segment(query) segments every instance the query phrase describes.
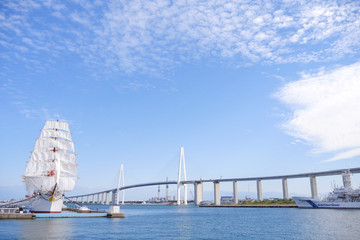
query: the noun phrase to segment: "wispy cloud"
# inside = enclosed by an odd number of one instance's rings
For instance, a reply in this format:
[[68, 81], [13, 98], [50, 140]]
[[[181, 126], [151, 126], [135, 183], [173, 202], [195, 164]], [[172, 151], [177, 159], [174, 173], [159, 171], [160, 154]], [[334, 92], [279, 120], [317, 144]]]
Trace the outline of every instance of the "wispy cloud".
[[[356, 1], [352, 2], [324, 1], [274, 1], [270, 0], [258, 1], [224, 1], [220, 3], [214, 0], [204, 1], [177, 1], [157, 0], [144, 2], [138, 0], [128, 1], [96, 2], [78, 1], [65, 3], [54, 1], [37, 2], [33, 1], [13, 1], [2, 3], [0, 18], [7, 21], [0, 21], [0, 45], [4, 52], [3, 57], [15, 61], [27, 61], [40, 58], [44, 53], [48, 54], [45, 59], [58, 57], [65, 51], [78, 54], [83, 58], [86, 65], [97, 70], [101, 66], [124, 73], [139, 71], [151, 74], [173, 68], [182, 63], [215, 57], [235, 65], [253, 63], [315, 62], [341, 58], [348, 54], [357, 55], [360, 45], [360, 3]], [[22, 53], [21, 58], [15, 53]]]
[[276, 97], [281, 101], [290, 107], [292, 111], [291, 115], [287, 121], [283, 124], [283, 128], [287, 133], [312, 145], [315, 152], [331, 152], [337, 154], [327, 161], [332, 161], [359, 156], [360, 154], [360, 103], [360, 80], [359, 76], [360, 68], [360, 62], [351, 65], [338, 68], [334, 70], [322, 70], [315, 74], [304, 74], [300, 80], [286, 84], [276, 93]]
[[19, 112], [27, 118], [32, 119], [41, 119], [45, 120], [52, 119], [56, 119], [59, 114], [58, 114], [56, 109], [46, 107], [46, 103], [40, 104], [43, 106], [38, 107], [34, 107], [34, 103], [33, 100], [34, 96], [28, 97], [27, 94], [22, 91], [17, 82], [9, 79], [1, 79], [0, 84], [0, 103], [1, 101], [0, 107], [1, 109], [1, 105], [9, 101]]
[[354, 148], [356, 149], [352, 149], [348, 151], [342, 152], [327, 160], [324, 161], [328, 162], [336, 161], [338, 160], [352, 158], [358, 156], [360, 156], [360, 148]]

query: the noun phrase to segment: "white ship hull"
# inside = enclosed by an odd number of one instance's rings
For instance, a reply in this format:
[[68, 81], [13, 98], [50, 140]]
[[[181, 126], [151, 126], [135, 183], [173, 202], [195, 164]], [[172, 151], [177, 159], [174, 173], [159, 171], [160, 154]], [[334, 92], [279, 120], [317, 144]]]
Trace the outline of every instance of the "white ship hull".
[[49, 198], [52, 196], [43, 194], [42, 195], [38, 195], [32, 202], [30, 208], [30, 212], [37, 213], [61, 213], [61, 212], [63, 205], [63, 196], [55, 197], [55, 201], [49, 201]]
[[303, 197], [293, 197], [293, 199], [296, 203], [299, 208], [317, 208], [336, 209], [360, 209], [360, 202], [355, 202], [335, 201], [323, 201], [315, 199]]

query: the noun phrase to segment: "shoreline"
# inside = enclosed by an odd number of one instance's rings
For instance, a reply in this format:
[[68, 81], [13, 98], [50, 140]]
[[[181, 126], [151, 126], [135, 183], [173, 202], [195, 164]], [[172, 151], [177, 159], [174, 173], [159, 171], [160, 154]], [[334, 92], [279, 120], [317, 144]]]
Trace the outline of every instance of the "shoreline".
[[296, 204], [243, 204], [241, 205], [199, 205], [199, 207], [218, 207], [235, 208], [298, 208]]

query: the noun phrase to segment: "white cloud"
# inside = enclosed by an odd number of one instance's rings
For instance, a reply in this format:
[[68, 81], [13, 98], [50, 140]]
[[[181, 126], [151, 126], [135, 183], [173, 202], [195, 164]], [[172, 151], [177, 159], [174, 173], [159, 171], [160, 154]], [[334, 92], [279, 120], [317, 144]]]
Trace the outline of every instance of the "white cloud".
[[335, 161], [337, 160], [346, 159], [358, 156], [360, 155], [360, 148], [354, 148], [356, 149], [352, 149], [348, 151], [342, 152], [327, 160], [325, 161], [328, 162]]
[[314, 151], [321, 153], [324, 152], [341, 152], [329, 160], [333, 161], [360, 155], [359, 149], [360, 145], [360, 81], [359, 73], [360, 71], [360, 62], [351, 65], [342, 67], [329, 71], [322, 70], [316, 74], [304, 75], [300, 80], [286, 84], [280, 91], [276, 93], [276, 97], [291, 108], [292, 112], [291, 117], [282, 125], [287, 133], [314, 146]]
[[[234, 1], [226, 0], [220, 3], [216, 0], [200, 1], [177, 1], [157, 0], [145, 2], [133, 0], [129, 1], [96, 2], [80, 1], [61, 3], [54, 1], [37, 2], [33, 1], [13, 1], [4, 3], [0, 11], [0, 16], [8, 21], [0, 21], [0, 31], [9, 37], [1, 40], [12, 44], [2, 44], [6, 50], [17, 52], [25, 49], [17, 45], [25, 44], [34, 59], [46, 52], [53, 57], [59, 56], [64, 49], [79, 54], [89, 65], [97, 70], [96, 64], [108, 67], [123, 72], [133, 72], [138, 71], [151, 72], [162, 71], [183, 62], [219, 56], [224, 61], [234, 62], [234, 65], [262, 62], [277, 63], [323, 61], [343, 57], [347, 54], [358, 54], [360, 46], [360, 21], [359, 16], [360, 6], [358, 2], [344, 2], [315, 0], [293, 1], [283, 1], [267, 0], [258, 2]], [[26, 39], [35, 45], [30, 46], [16, 39]]]

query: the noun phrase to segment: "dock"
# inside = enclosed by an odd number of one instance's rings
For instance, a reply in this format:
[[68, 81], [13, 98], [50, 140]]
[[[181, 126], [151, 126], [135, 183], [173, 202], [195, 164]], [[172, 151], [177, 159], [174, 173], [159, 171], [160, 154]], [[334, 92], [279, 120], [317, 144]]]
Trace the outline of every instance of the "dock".
[[78, 208], [73, 208], [65, 207], [67, 208], [62, 208], [62, 211], [67, 211], [79, 213], [107, 213], [107, 211], [103, 210], [96, 210], [90, 209], [86, 210], [82, 210]]
[[63, 208], [63, 211], [69, 211], [79, 213], [99, 213], [106, 214], [106, 217], [111, 218], [125, 218], [125, 213], [117, 212], [116, 213], [114, 212], [110, 213], [104, 210], [95, 210], [91, 209], [87, 210], [83, 210], [75, 208]]
[[32, 213], [0, 213], [0, 219], [34, 219], [36, 218], [36, 214]]
[[17, 212], [13, 209], [1, 209], [0, 216], [0, 220], [3, 219], [26, 219], [47, 218], [97, 218], [101, 217], [114, 218], [125, 218], [125, 213], [117, 212], [110, 212], [103, 210], [97, 210], [89, 209], [84, 211], [76, 208], [63, 208], [61, 213], [43, 213], [37, 214], [33, 213]]
[[27, 213], [22, 210], [21, 210], [18, 208], [0, 208], [0, 219], [34, 219], [36, 218], [36, 214], [32, 213]]
[[108, 213], [107, 216], [109, 218], [125, 218], [125, 213]]

